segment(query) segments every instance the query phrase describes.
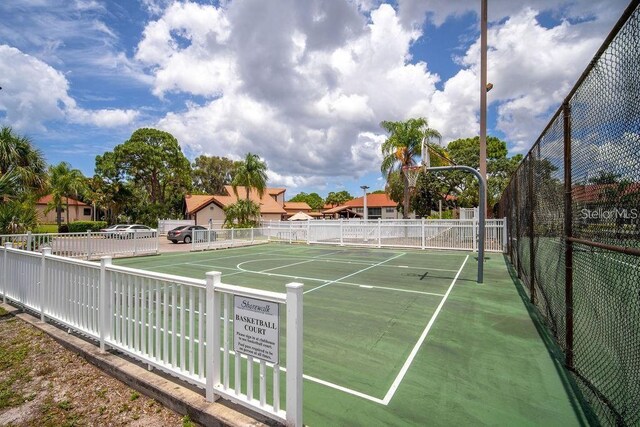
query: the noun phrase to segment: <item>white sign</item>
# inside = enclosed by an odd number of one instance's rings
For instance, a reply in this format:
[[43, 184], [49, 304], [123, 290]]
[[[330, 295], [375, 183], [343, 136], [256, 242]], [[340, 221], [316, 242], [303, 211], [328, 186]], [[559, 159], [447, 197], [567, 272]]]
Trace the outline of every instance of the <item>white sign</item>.
[[234, 351], [276, 364], [279, 362], [279, 304], [273, 302], [240, 296], [234, 296]]

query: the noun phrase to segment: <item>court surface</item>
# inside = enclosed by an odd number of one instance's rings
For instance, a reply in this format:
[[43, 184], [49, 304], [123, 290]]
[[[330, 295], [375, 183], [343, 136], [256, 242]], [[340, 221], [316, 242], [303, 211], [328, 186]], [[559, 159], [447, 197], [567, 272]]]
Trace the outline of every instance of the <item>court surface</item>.
[[579, 424], [584, 420], [577, 401], [571, 393], [563, 371], [545, 345], [546, 335], [539, 332], [509, 274], [501, 254], [490, 254], [486, 262], [485, 285], [475, 284], [477, 265], [476, 254], [461, 252], [435, 252], [277, 244], [273, 243], [241, 248], [115, 260], [115, 264], [202, 279], [207, 271], [221, 271], [224, 283], [284, 293], [287, 282], [304, 283], [304, 422], [308, 425], [369, 425], [536, 424]]

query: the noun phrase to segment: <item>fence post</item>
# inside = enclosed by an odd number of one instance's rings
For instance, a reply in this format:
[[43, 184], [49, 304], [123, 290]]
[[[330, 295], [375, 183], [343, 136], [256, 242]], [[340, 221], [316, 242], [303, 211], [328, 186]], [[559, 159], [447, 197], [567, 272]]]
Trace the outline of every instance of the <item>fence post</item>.
[[508, 240], [507, 217], [503, 217], [503, 231], [502, 239], [503, 253], [507, 253], [508, 251]]
[[8, 249], [12, 248], [13, 246], [12, 242], [6, 242], [4, 246], [3, 269], [3, 304], [4, 302], [6, 305], [7, 299], [6, 297], [8, 285], [8, 264], [7, 260], [8, 254]]
[[105, 341], [111, 338], [111, 323], [112, 309], [111, 298], [110, 281], [107, 280], [107, 274], [106, 267], [112, 265], [112, 260], [111, 256], [102, 256], [100, 263], [100, 271], [99, 306], [99, 314], [100, 318], [99, 329], [100, 351], [105, 351]]
[[292, 242], [293, 224], [293, 222], [291, 221], [289, 221], [289, 244], [293, 243]]
[[32, 235], [31, 231], [27, 231], [27, 235], [26, 248], [24, 248], [28, 251], [32, 251]]
[[213, 403], [217, 398], [214, 392], [214, 386], [220, 383], [220, 308], [220, 304], [215, 297], [215, 287], [221, 283], [221, 273], [216, 271], [206, 272], [206, 355], [205, 361], [206, 371], [206, 400]]
[[565, 242], [565, 301], [566, 333], [566, 365], [569, 369], [573, 369], [573, 284], [573, 244], [569, 239], [573, 237], [572, 230], [572, 173], [571, 169], [572, 165], [571, 140], [571, 112], [570, 105], [565, 101], [562, 106], [563, 111], [564, 141], [564, 202], [565, 216], [564, 220]]
[[46, 260], [47, 256], [51, 255], [51, 248], [47, 247], [42, 248], [41, 268], [40, 275], [40, 290], [39, 294], [40, 302], [40, 319], [42, 322], [46, 322], [45, 315], [46, 306], [45, 308], [47, 282], [46, 277]]
[[210, 249], [211, 243], [211, 235], [212, 231], [210, 227], [207, 231], [207, 249]]
[[89, 260], [91, 257], [92, 252], [91, 243], [91, 230], [87, 230], [87, 255], [86, 259]]
[[307, 230], [306, 237], [307, 243], [309, 246], [310, 242], [310, 236], [311, 220], [307, 220]]
[[423, 217], [421, 220], [421, 249], [426, 249], [426, 239], [425, 230], [425, 220]]
[[381, 218], [378, 218], [378, 248], [381, 248], [381, 227], [382, 221], [381, 223]]
[[231, 229], [231, 245], [234, 246], [234, 243], [235, 231], [233, 227]]
[[476, 220], [474, 217], [472, 220], [472, 252], [476, 252], [478, 248], [477, 235], [477, 225]]
[[532, 304], [535, 304], [536, 295], [535, 294], [535, 256], [534, 233], [534, 215], [535, 203], [534, 186], [533, 181], [534, 177], [533, 170], [534, 166], [533, 157], [533, 149], [529, 155], [529, 159], [528, 188], [530, 204], [529, 215], [529, 234], [530, 270], [529, 285], [530, 283], [530, 300]]
[[287, 425], [292, 426], [303, 426], [303, 420], [302, 412], [303, 402], [303, 284], [299, 283], [290, 283], [286, 285], [287, 293], [286, 309], [287, 313], [286, 319], [287, 325], [287, 339], [286, 358], [287, 362], [286, 381], [286, 411]]
[[340, 218], [340, 246], [343, 246], [343, 218]]
[[515, 238], [516, 246], [515, 244], [516, 262], [516, 272], [518, 278], [522, 278], [521, 271], [521, 259], [519, 250], [520, 240], [520, 219], [519, 186], [520, 182], [518, 170], [517, 170], [514, 177], [515, 181], [514, 189], [515, 211], [515, 229], [516, 233]]
[[254, 242], [254, 228], [253, 226], [250, 230], [251, 244], [255, 243]]
[[135, 229], [134, 228], [133, 233], [134, 246], [133, 249], [133, 255], [136, 256], [137, 254], [137, 230]]

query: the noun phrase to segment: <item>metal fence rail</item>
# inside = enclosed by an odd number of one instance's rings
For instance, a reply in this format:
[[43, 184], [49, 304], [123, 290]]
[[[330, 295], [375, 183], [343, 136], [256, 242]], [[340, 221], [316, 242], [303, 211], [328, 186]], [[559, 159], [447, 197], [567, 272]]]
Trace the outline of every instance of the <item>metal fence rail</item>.
[[[0, 286], [3, 302], [9, 302], [40, 315], [41, 320], [56, 323], [98, 341], [102, 350], [112, 347], [148, 365], [204, 389], [208, 400], [212, 401], [221, 396], [289, 425], [302, 426], [302, 284], [287, 284], [287, 294], [280, 294], [222, 284], [220, 272], [207, 273], [207, 281], [111, 265], [111, 257], [104, 257], [97, 263], [52, 255], [50, 248], [44, 248], [41, 253], [14, 248], [10, 242], [0, 248]], [[255, 359], [246, 363], [245, 381], [240, 380], [240, 353], [233, 353], [233, 337], [229, 333], [233, 316], [228, 302], [234, 294], [277, 302], [286, 309], [286, 343], [286, 408], [280, 408], [280, 366]], [[268, 398], [266, 370], [272, 371], [273, 386]], [[253, 363], [258, 363], [260, 375], [253, 378]], [[230, 372], [236, 372], [233, 387], [229, 380]], [[230, 353], [234, 356], [235, 365], [229, 363]], [[253, 397], [256, 389], [259, 398]]]
[[502, 197], [500, 207], [508, 222], [507, 252], [529, 296], [564, 352], [565, 363], [599, 423], [605, 425], [640, 425], [640, 277], [640, 74], [640, 1], [633, 0], [590, 64], [522, 162]]

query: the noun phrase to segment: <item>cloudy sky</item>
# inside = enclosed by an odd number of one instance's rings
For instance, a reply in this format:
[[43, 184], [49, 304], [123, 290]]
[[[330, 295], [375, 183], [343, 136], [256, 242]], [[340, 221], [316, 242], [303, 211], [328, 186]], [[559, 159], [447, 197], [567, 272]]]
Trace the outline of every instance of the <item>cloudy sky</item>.
[[[201, 154], [241, 158], [247, 151], [259, 154], [269, 165], [270, 186], [287, 186], [289, 198], [300, 191], [326, 193], [345, 189], [358, 196], [362, 184], [382, 189], [380, 144], [386, 137], [378, 123], [423, 116], [443, 135], [442, 143], [479, 134], [479, 0], [397, 0], [391, 3], [374, 0], [248, 0], [212, 1], [124, 0], [3, 0], [0, 4], [0, 122], [31, 138], [53, 164], [64, 160], [92, 176], [95, 156], [123, 142], [138, 127], [155, 127], [174, 134], [190, 160]], [[512, 154], [526, 152], [627, 6], [628, 0], [489, 0], [489, 36], [488, 75], [495, 88], [489, 93], [489, 133], [507, 141]]]

